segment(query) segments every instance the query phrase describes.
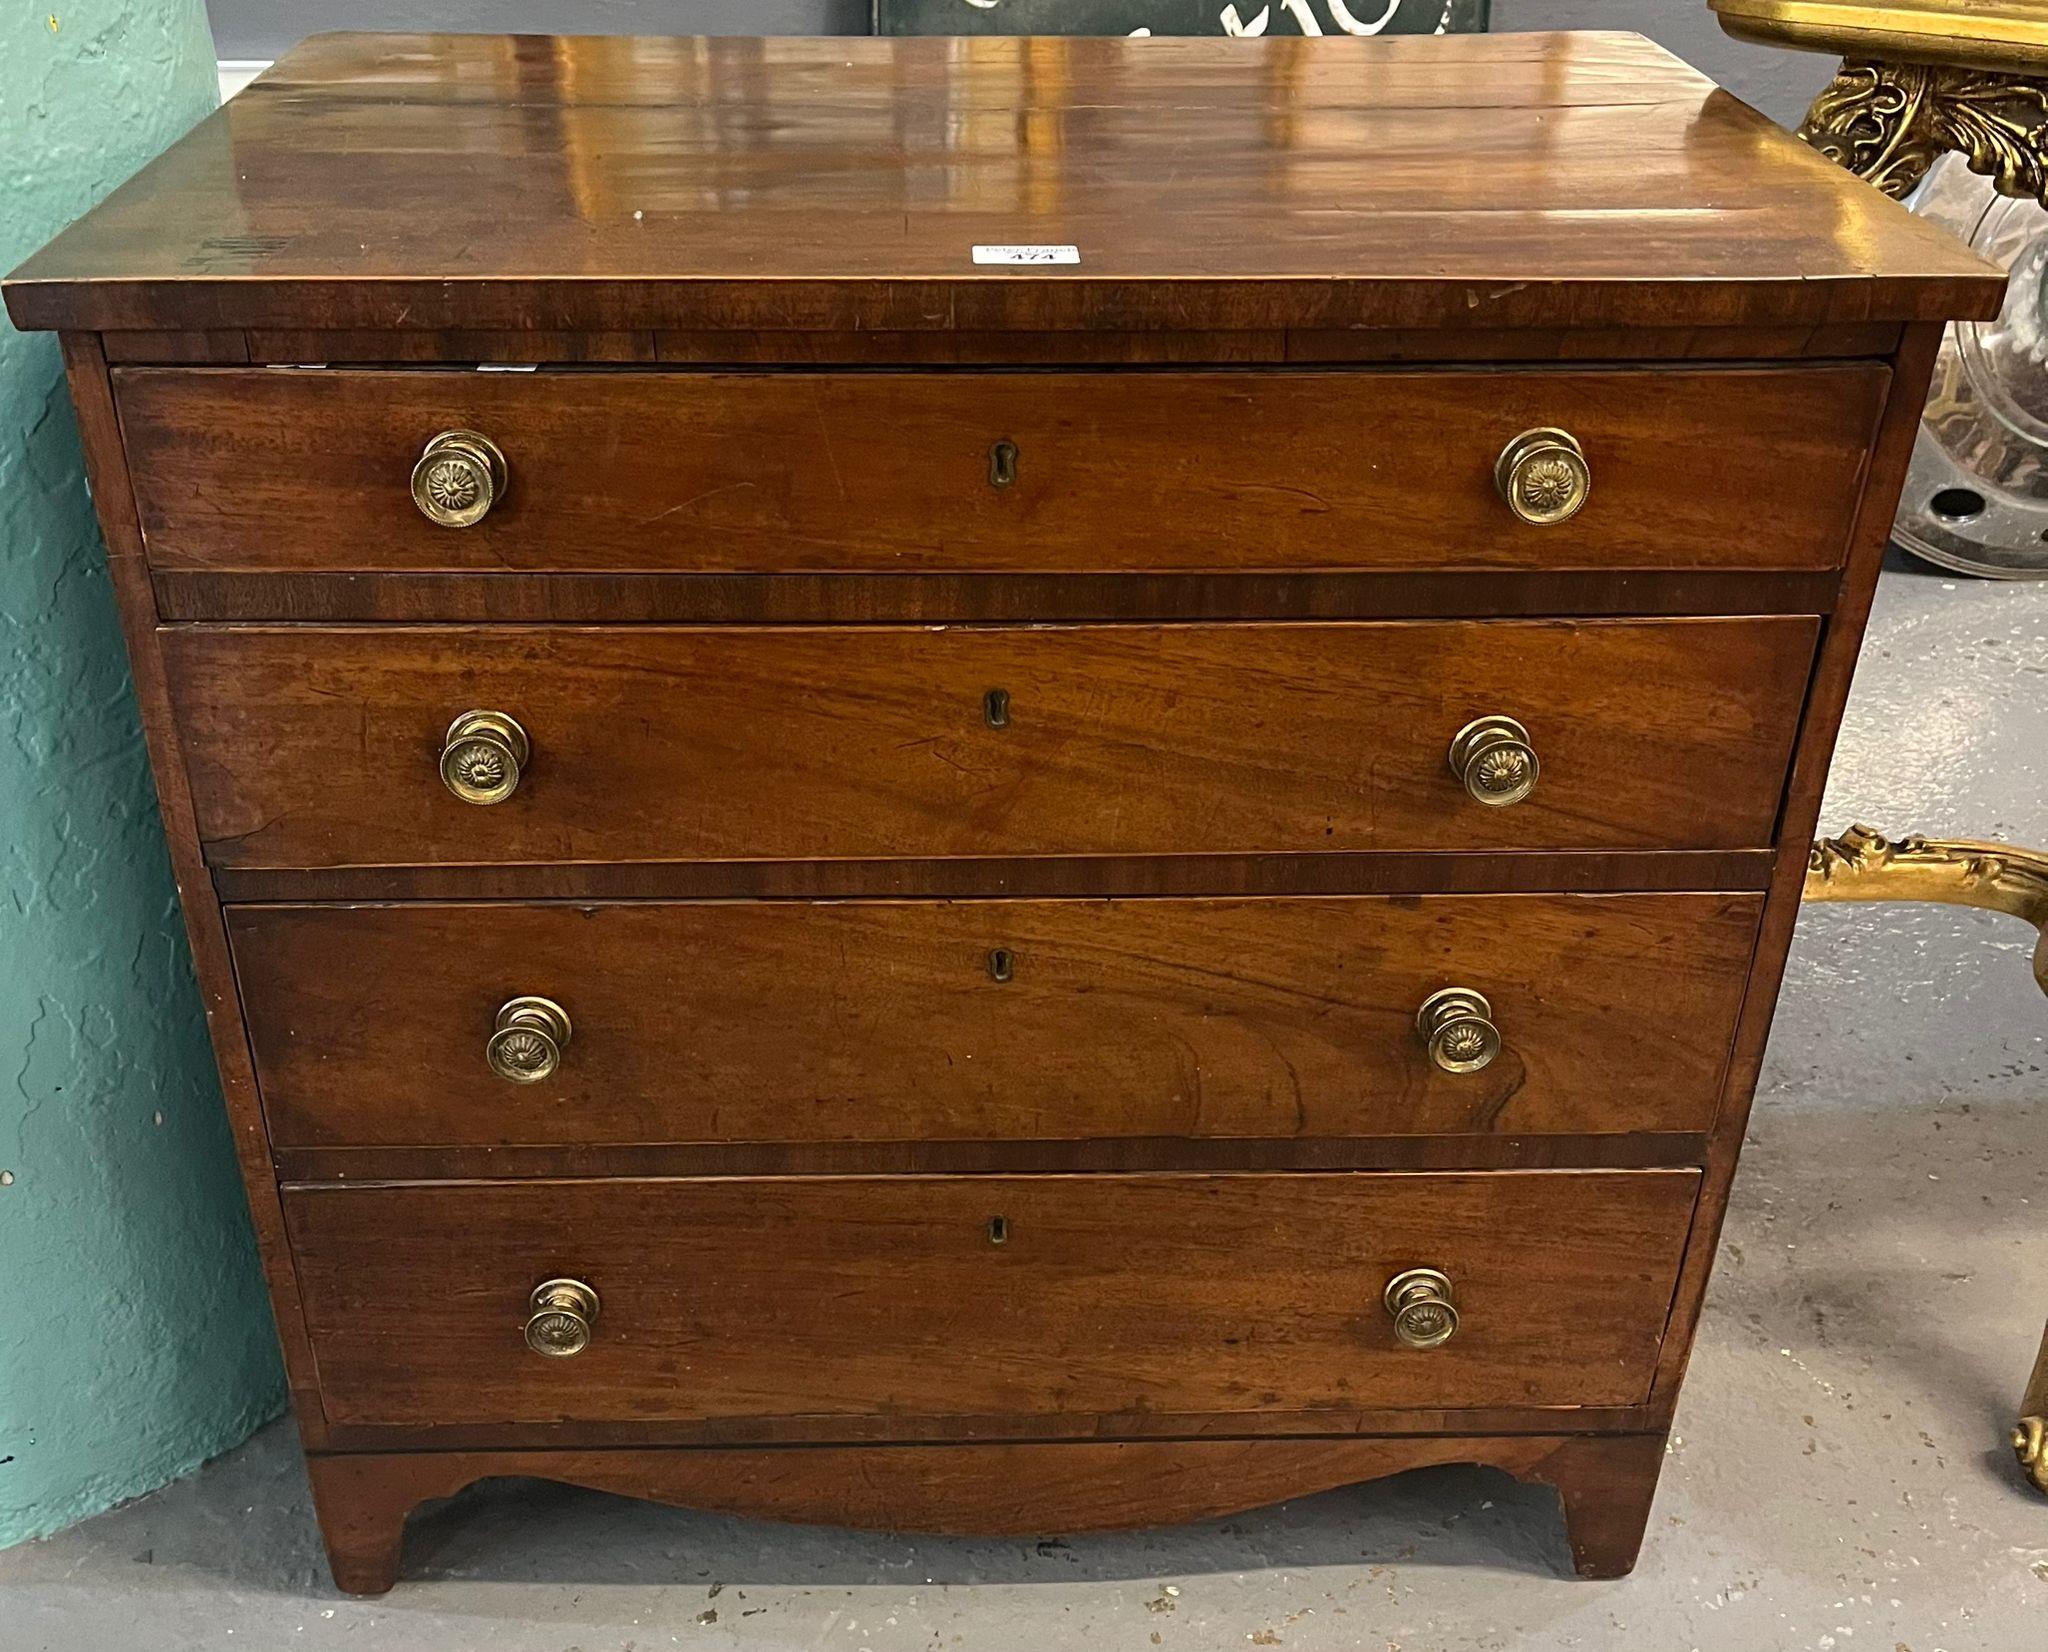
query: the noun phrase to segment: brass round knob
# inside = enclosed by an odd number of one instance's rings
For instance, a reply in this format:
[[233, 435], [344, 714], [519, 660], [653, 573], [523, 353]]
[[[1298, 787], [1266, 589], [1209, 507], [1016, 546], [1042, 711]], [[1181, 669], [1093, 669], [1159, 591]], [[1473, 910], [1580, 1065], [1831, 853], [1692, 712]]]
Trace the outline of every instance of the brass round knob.
[[1413, 1268], [1398, 1274], [1386, 1285], [1383, 1302], [1393, 1320], [1396, 1339], [1413, 1349], [1433, 1349], [1449, 1341], [1458, 1328], [1459, 1320], [1450, 1279], [1441, 1271], [1429, 1268]]
[[532, 1289], [529, 1301], [529, 1313], [524, 1325], [524, 1341], [535, 1353], [550, 1357], [570, 1357], [586, 1349], [601, 1307], [596, 1291], [584, 1282], [564, 1277], [546, 1281]]
[[495, 444], [478, 432], [448, 429], [429, 439], [411, 474], [411, 493], [416, 506], [429, 521], [448, 528], [467, 528], [477, 523], [489, 512], [505, 490], [508, 478], [505, 456]]
[[1448, 1073], [1470, 1073], [1484, 1068], [1496, 1058], [1502, 1046], [1489, 1001], [1478, 991], [1461, 987], [1448, 987], [1431, 994], [1417, 1011], [1416, 1028], [1434, 1065]]
[[487, 1061], [493, 1072], [512, 1083], [528, 1084], [542, 1081], [554, 1073], [572, 1033], [569, 1018], [560, 1005], [545, 997], [525, 996], [509, 999], [498, 1011], [494, 1031], [487, 1044]]
[[1530, 795], [1540, 777], [1540, 763], [1525, 727], [1514, 718], [1491, 714], [1468, 723], [1452, 738], [1448, 754], [1449, 766], [1472, 799], [1486, 806], [1502, 807], [1518, 803]]
[[489, 806], [503, 801], [517, 789], [522, 770], [530, 758], [530, 743], [522, 725], [505, 713], [487, 710], [469, 710], [456, 717], [447, 730], [439, 764], [440, 774], [449, 791], [466, 803]]
[[1508, 443], [1495, 463], [1496, 488], [1516, 516], [1526, 523], [1538, 526], [1558, 525], [1575, 515], [1586, 504], [1591, 484], [1590, 469], [1580, 444], [1569, 432], [1554, 428], [1537, 428], [1520, 433]]

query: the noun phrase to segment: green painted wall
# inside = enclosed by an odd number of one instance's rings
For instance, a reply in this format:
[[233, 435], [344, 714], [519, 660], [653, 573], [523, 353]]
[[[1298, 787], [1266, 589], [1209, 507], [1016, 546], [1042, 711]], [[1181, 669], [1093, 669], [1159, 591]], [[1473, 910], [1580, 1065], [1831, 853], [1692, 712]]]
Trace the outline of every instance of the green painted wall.
[[[283, 1404], [281, 1376], [190, 964], [55, 339], [17, 334], [0, 318], [0, 1546], [50, 1531], [161, 1484], [236, 1443]], [[0, 272], [11, 267], [189, 127], [218, 100], [202, 0], [13, 0], [0, 6]]]

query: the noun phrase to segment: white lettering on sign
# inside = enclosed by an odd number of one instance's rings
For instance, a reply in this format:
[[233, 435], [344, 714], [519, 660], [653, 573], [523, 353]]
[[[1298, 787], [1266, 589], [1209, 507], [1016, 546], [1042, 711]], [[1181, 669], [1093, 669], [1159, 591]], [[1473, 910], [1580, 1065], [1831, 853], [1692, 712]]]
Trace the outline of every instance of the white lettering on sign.
[[978, 265], [1077, 265], [1080, 261], [1078, 247], [1073, 245], [1031, 244], [978, 245], [972, 247], [972, 261]]

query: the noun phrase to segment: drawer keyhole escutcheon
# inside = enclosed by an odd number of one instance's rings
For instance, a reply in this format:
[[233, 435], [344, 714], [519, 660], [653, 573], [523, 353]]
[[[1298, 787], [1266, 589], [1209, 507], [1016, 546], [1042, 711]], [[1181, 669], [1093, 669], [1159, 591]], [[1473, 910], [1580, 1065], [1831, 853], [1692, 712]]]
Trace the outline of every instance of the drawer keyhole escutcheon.
[[461, 713], [448, 727], [439, 763], [440, 774], [449, 791], [463, 802], [481, 806], [500, 803], [512, 795], [530, 758], [530, 742], [522, 726], [507, 713], [478, 709]]
[[1525, 431], [1513, 438], [1502, 451], [1495, 465], [1496, 488], [1515, 515], [1523, 522], [1537, 526], [1559, 525], [1578, 513], [1588, 499], [1591, 482], [1590, 468], [1579, 441], [1565, 430], [1545, 427]]
[[1488, 998], [1475, 990], [1455, 986], [1436, 991], [1425, 1000], [1417, 1013], [1416, 1028], [1433, 1064], [1443, 1071], [1456, 1074], [1475, 1072], [1491, 1064], [1503, 1047]]
[[1007, 1217], [999, 1215], [991, 1218], [988, 1224], [988, 1238], [991, 1245], [1003, 1245], [1008, 1241], [1010, 1229]]
[[1006, 488], [1014, 484], [1017, 475], [1018, 449], [1015, 443], [1006, 439], [997, 441], [990, 449], [988, 478], [991, 486], [997, 488]]
[[507, 1001], [498, 1011], [494, 1031], [487, 1044], [487, 1062], [494, 1073], [512, 1083], [529, 1084], [545, 1080], [559, 1068], [562, 1052], [572, 1037], [569, 1017], [559, 1004], [542, 996], [520, 996]]
[[1489, 714], [1466, 724], [1452, 739], [1448, 754], [1449, 766], [1473, 801], [1489, 807], [1503, 807], [1518, 803], [1532, 794], [1542, 769], [1526, 728], [1516, 718]]
[[984, 694], [984, 715], [988, 726], [995, 729], [1006, 729], [1010, 723], [1010, 694], [1005, 688], [991, 688]]
[[1396, 1339], [1409, 1348], [1424, 1350], [1438, 1347], [1449, 1341], [1460, 1324], [1450, 1279], [1441, 1271], [1430, 1268], [1413, 1268], [1397, 1274], [1386, 1286], [1383, 1299], [1387, 1312], [1393, 1317]]
[[411, 493], [416, 506], [428, 520], [440, 526], [458, 529], [473, 526], [487, 515], [507, 488], [508, 472], [503, 452], [488, 438], [474, 431], [457, 429], [440, 432], [428, 441], [411, 474]]
[[559, 1358], [577, 1355], [587, 1347], [600, 1311], [599, 1297], [590, 1285], [572, 1278], [555, 1278], [536, 1286], [530, 1294], [528, 1316], [524, 1325], [524, 1338], [529, 1348], [543, 1356]]
[[987, 954], [987, 968], [990, 979], [998, 983], [1008, 983], [1013, 977], [1015, 960], [1012, 952], [1006, 948], [994, 948]]

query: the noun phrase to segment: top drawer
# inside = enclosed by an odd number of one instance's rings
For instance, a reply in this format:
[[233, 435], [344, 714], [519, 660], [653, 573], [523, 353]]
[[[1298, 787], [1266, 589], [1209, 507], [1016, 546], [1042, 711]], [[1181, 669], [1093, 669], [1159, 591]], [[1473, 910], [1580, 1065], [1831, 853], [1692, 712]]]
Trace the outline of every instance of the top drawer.
[[[1840, 564], [1889, 372], [1876, 364], [1768, 370], [706, 373], [128, 369], [114, 375], [148, 555], [155, 567], [193, 570], [1135, 572], [1462, 568], [1826, 569]], [[1562, 428], [1581, 445], [1592, 483], [1581, 511], [1547, 527], [1520, 520], [1497, 488], [1496, 461], [1521, 432]], [[503, 455], [503, 473], [478, 521], [438, 526], [414, 500], [413, 475], [431, 441], [450, 430], [482, 433]], [[461, 455], [435, 479], [440, 508], [472, 516], [483, 502]], [[1566, 477], [1540, 469], [1529, 477], [1540, 505]]]

